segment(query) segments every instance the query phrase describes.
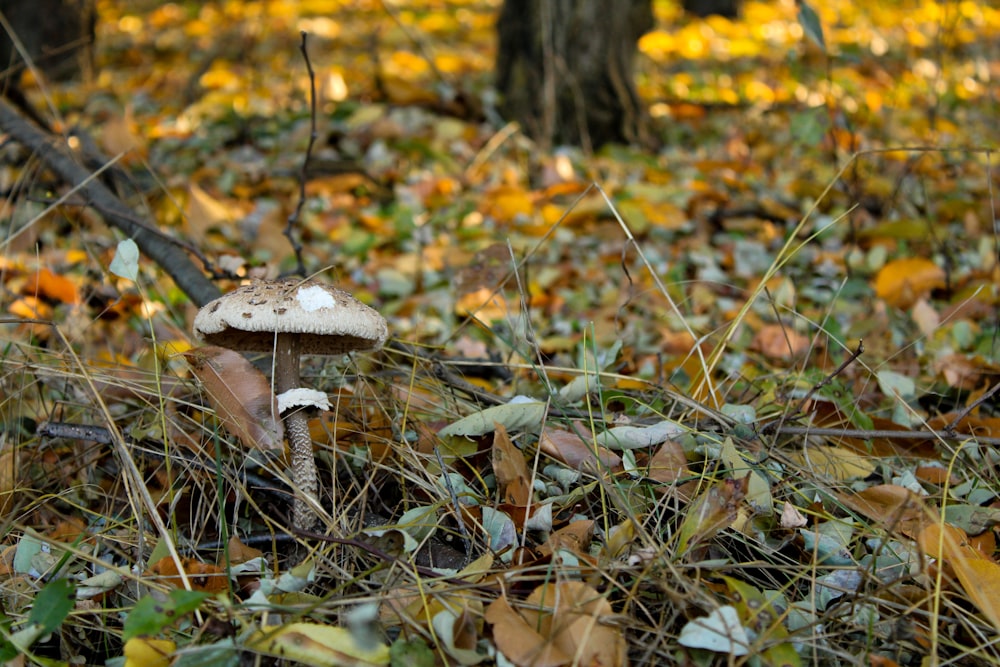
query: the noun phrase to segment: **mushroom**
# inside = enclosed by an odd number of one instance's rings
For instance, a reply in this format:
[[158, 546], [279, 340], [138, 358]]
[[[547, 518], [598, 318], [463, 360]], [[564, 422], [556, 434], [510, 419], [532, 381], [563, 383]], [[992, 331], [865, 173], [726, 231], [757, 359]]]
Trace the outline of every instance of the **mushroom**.
[[318, 500], [318, 478], [306, 416], [301, 405], [324, 405], [311, 390], [304, 392], [300, 386], [299, 363], [301, 354], [342, 354], [355, 350], [379, 348], [388, 336], [387, 322], [380, 314], [340, 289], [309, 279], [287, 279], [254, 281], [220, 297], [203, 306], [194, 319], [194, 335], [207, 343], [245, 352], [273, 352], [274, 386], [280, 404], [291, 453], [291, 477], [296, 490], [293, 513], [294, 527], [307, 530], [316, 526], [317, 514], [309, 504]]

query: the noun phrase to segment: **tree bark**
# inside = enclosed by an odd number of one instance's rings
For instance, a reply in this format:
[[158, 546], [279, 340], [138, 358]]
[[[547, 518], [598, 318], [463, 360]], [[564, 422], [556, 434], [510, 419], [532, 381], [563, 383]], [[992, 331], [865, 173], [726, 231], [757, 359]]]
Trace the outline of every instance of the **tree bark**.
[[632, 142], [647, 143], [646, 114], [633, 82], [633, 69], [638, 39], [653, 26], [652, 0], [505, 0], [497, 24], [499, 44], [496, 65], [496, 86], [502, 98], [500, 110], [506, 119], [519, 122], [526, 132], [544, 148], [557, 144], [579, 145], [591, 150], [609, 142]]
[[[63, 79], [76, 77], [82, 73], [89, 73], [93, 64], [93, 45], [96, 19], [95, 0], [4, 0], [0, 8], [7, 23], [34, 64], [51, 79]], [[8, 70], [17, 74], [25, 63], [7, 30], [0, 29], [0, 73]]]

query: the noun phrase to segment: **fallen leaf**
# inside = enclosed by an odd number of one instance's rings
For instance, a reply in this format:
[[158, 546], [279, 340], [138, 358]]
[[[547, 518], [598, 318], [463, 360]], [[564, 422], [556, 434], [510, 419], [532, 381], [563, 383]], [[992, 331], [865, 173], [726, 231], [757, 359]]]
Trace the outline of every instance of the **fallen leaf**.
[[1000, 630], [1000, 566], [969, 545], [967, 535], [961, 529], [939, 523], [932, 523], [924, 528], [920, 533], [917, 540], [919, 545], [928, 555], [945, 563], [951, 567], [969, 599], [986, 617], [996, 628]]
[[176, 649], [176, 644], [171, 640], [137, 637], [133, 637], [126, 642], [123, 648], [124, 662], [125, 667], [168, 667], [171, 662], [171, 655]]
[[582, 582], [567, 581], [542, 586], [534, 590], [516, 612], [503, 597], [493, 602], [486, 611], [486, 620], [493, 625], [494, 640], [501, 652], [516, 665], [528, 667], [567, 665], [571, 664], [607, 667], [621, 667], [628, 664], [625, 640], [620, 630], [604, 623], [604, 619], [614, 614], [611, 605], [597, 591]]
[[879, 271], [875, 279], [875, 289], [876, 295], [894, 307], [907, 308], [911, 306], [920, 298], [945, 285], [945, 277], [944, 270], [930, 260], [919, 258], [905, 258], [889, 262]]
[[539, 438], [539, 450], [573, 469], [585, 472], [595, 472], [599, 470], [609, 470], [613, 472], [622, 470], [622, 460], [618, 455], [604, 447], [597, 446], [595, 452], [595, 445], [585, 440], [575, 433], [562, 429], [546, 427]]
[[726, 653], [733, 656], [740, 656], [749, 654], [749, 639], [746, 631], [739, 619], [737, 610], [733, 606], [727, 605], [715, 609], [707, 616], [690, 621], [682, 628], [677, 643], [690, 648], [704, 649], [720, 653]]
[[291, 623], [280, 627], [262, 629], [254, 633], [247, 641], [248, 647], [273, 655], [308, 665], [337, 667], [341, 666], [364, 667], [390, 664], [389, 646], [376, 642], [373, 646], [362, 646], [350, 631], [339, 627], [310, 623]]
[[492, 464], [502, 502], [517, 506], [526, 507], [531, 502], [531, 474], [527, 466], [523, 453], [512, 443], [503, 424], [495, 423], [495, 428], [492, 452]]
[[[215, 565], [205, 563], [189, 558], [182, 558], [181, 563], [192, 590], [211, 593], [223, 592], [228, 590], [228, 579], [224, 571]], [[184, 588], [184, 584], [176, 563], [172, 557], [166, 556], [150, 566], [147, 572], [147, 576], [154, 576], [160, 581], [179, 589]]]
[[762, 327], [755, 335], [750, 345], [751, 349], [761, 352], [764, 356], [773, 361], [790, 361], [800, 357], [809, 350], [812, 343], [812, 338], [799, 333], [787, 326], [776, 324], [770, 324]]
[[242, 355], [234, 351], [215, 346], [203, 346], [186, 351], [183, 356], [187, 359], [193, 372], [204, 386], [210, 403], [226, 429], [240, 440], [245, 446], [265, 450], [282, 450], [284, 434], [276, 399], [267, 378]]

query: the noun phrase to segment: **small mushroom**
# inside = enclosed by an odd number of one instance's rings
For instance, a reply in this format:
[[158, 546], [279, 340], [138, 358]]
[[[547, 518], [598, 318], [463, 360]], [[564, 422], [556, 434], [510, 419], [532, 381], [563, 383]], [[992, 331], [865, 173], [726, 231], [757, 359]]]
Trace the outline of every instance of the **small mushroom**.
[[[239, 351], [274, 352], [274, 387], [280, 403], [282, 394], [300, 389], [299, 361], [302, 354], [342, 354], [355, 350], [379, 348], [388, 336], [387, 322], [380, 314], [340, 289], [311, 280], [291, 279], [257, 281], [243, 286], [208, 303], [197, 314], [194, 321], [194, 335], [205, 342]], [[295, 408], [303, 403], [298, 392], [282, 402], [292, 406], [283, 417], [291, 453], [291, 476], [297, 492], [294, 504], [293, 521], [296, 528], [309, 529], [315, 526], [318, 517], [310, 504], [318, 499], [318, 478], [305, 411]], [[304, 401], [316, 405], [317, 400]]]

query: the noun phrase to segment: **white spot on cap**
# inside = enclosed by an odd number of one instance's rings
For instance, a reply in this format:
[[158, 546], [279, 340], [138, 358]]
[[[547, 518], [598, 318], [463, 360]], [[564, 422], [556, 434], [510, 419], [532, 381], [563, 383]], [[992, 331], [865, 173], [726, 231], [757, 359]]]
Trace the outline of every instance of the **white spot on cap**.
[[297, 291], [296, 299], [305, 311], [310, 312], [324, 308], [333, 308], [337, 305], [334, 297], [326, 290], [320, 286], [314, 285], [303, 288]]

